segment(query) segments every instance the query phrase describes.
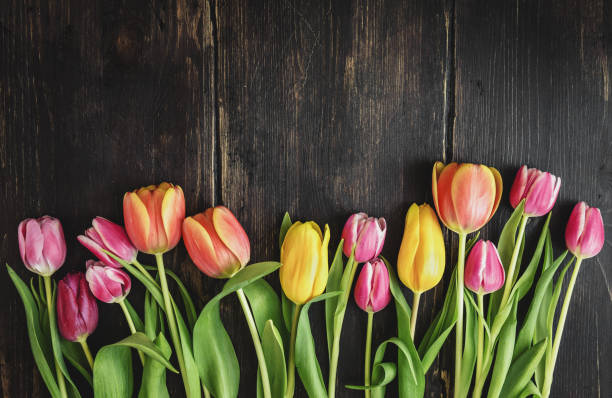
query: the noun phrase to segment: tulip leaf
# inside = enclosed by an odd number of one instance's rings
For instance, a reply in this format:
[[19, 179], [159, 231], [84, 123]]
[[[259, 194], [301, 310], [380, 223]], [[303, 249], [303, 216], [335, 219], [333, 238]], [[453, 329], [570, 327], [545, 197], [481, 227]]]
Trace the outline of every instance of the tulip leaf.
[[93, 376], [94, 398], [131, 398], [133, 390], [133, 378], [131, 350], [127, 346], [111, 344], [103, 347], [97, 353], [94, 363]]
[[61, 341], [61, 346], [62, 352], [64, 356], [70, 363], [86, 380], [92, 387], [93, 385], [92, 375], [90, 371], [90, 367], [84, 354], [81, 345], [78, 343], [69, 341], [62, 338]]
[[160, 325], [158, 313], [158, 306], [153, 300], [151, 296], [150, 292], [146, 291], [144, 301], [144, 326], [145, 334], [152, 340], [156, 339], [156, 335], [160, 332]]
[[161, 289], [159, 285], [141, 273], [140, 271], [130, 264], [120, 259], [109, 252], [106, 253], [110, 255], [117, 261], [132, 275], [140, 281], [151, 294], [158, 304], [163, 311], [165, 309], [163, 297]]
[[517, 305], [518, 301], [516, 299], [512, 301], [512, 310], [506, 322], [502, 328], [499, 337], [499, 341], [497, 347], [497, 352], [495, 358], [495, 362], [488, 392], [488, 398], [495, 398], [499, 397], [507, 374], [512, 362], [513, 352], [516, 337], [517, 315]]
[[184, 305], [186, 317], [190, 328], [193, 328], [197, 319], [197, 313], [192, 299], [184, 284], [176, 274], [170, 270], [166, 269], [165, 271], [167, 275], [171, 277], [176, 283]]
[[45, 384], [53, 398], [60, 397], [60, 392], [52, 369], [53, 363], [52, 354], [49, 346], [45, 344], [41, 338], [43, 334], [40, 323], [39, 310], [33, 297], [31, 292], [27, 286], [8, 264], [6, 265], [9, 275], [17, 290], [22, 300], [24, 306], [28, 335], [32, 352], [37, 366]]
[[[326, 287], [326, 292], [340, 291], [341, 287], [341, 282], [344, 266], [342, 256], [342, 251], [344, 240], [341, 240], [336, 251], [329, 271], [327, 284]], [[332, 347], [334, 335], [334, 318], [338, 302], [338, 297], [332, 297], [325, 301], [326, 333], [328, 349], [328, 354], [331, 358]]]
[[[281, 306], [283, 319], [286, 330], [291, 330], [291, 326], [293, 316], [293, 312], [295, 309], [295, 304], [290, 300], [289, 300], [281, 289]], [[288, 343], [285, 344], [288, 346]]]
[[144, 332], [144, 324], [140, 317], [138, 313], [131, 304], [126, 297], [123, 302], [124, 302], [127, 308], [131, 318], [137, 331], [142, 332]]
[[541, 398], [541, 393], [534, 383], [530, 380], [527, 384], [523, 390], [518, 396], [517, 398], [521, 398], [534, 397]]
[[325, 293], [314, 298], [304, 304], [301, 308], [299, 316], [295, 346], [295, 362], [296, 368], [309, 397], [323, 397], [327, 396], [326, 388], [321, 371], [319, 363], [316, 356], [315, 345], [310, 326], [308, 311], [311, 304], [340, 295], [340, 291]]
[[[461, 370], [461, 387], [458, 396], [461, 398], [467, 397], [473, 374], [476, 361], [478, 325], [477, 324], [477, 313], [473, 310], [472, 306], [468, 303], [469, 299], [464, 301], [465, 313], [464, 323], [465, 324], [464, 339], [464, 343]], [[471, 293], [468, 289], [464, 288], [464, 294], [467, 298]]]
[[287, 231], [288, 231], [292, 224], [292, 222], [288, 212], [285, 212], [281, 225], [280, 229], [279, 238], [279, 248], [282, 247]]
[[514, 397], [520, 394], [527, 385], [532, 377], [546, 350], [548, 339], [544, 339], [519, 356], [512, 364], [507, 374], [500, 396], [505, 397]]
[[[150, 357], [146, 357], [143, 371], [141, 387], [139, 391], [138, 398], [169, 398], [170, 396], [166, 384], [166, 369], [164, 365]], [[164, 335], [160, 333], [153, 342], [166, 360], [169, 360], [172, 350]]]
[[279, 298], [277, 294], [270, 284], [263, 279], [259, 279], [244, 288], [244, 292], [248, 299], [255, 321], [259, 335], [262, 337], [268, 320], [274, 321], [274, 329], [278, 332], [281, 337], [281, 341], [285, 342], [288, 341], [288, 334], [283, 322], [281, 306]]
[[137, 332], [112, 345], [121, 346], [125, 346], [133, 348], [139, 351], [163, 365], [169, 370], [178, 374], [178, 370], [174, 368], [166, 358], [163, 352], [142, 332]]
[[246, 266], [227, 281], [222, 290], [216, 297], [220, 300], [223, 297], [249, 285], [251, 283], [277, 270], [282, 264], [278, 262], [268, 261], [270, 262], [262, 262]]
[[192, 338], [184, 320], [174, 300], [172, 299], [173, 310], [176, 318], [182, 352], [183, 356], [186, 375], [189, 384], [188, 388], [190, 393], [188, 394], [192, 398], [197, 398], [201, 397], [200, 379], [199, 370], [194, 359]]
[[273, 320], [269, 319], [265, 324], [262, 334], [262, 347], [264, 354], [269, 375], [270, 388], [272, 397], [281, 397], [285, 394], [287, 382], [287, 375], [283, 341], [279, 332], [275, 325]]
[[384, 387], [394, 380], [397, 374], [397, 367], [395, 363], [389, 362], [381, 362], [383, 363], [374, 364], [372, 371], [373, 379], [370, 386], [356, 385], [346, 385], [346, 389], [361, 390], [372, 390], [372, 394], [373, 398], [384, 397], [385, 392], [386, 392]]
[[[532, 343], [539, 342], [548, 337], [548, 311], [552, 299], [553, 291], [552, 282], [547, 285], [542, 299], [539, 313], [537, 314], [537, 318], [533, 335]], [[552, 241], [549, 233], [545, 245], [545, 251], [544, 255], [545, 259], [543, 266], [544, 271], [551, 268], [553, 254]], [[541, 388], [543, 386], [545, 371], [545, 363], [541, 363], [536, 369], [535, 374], [536, 385]]]

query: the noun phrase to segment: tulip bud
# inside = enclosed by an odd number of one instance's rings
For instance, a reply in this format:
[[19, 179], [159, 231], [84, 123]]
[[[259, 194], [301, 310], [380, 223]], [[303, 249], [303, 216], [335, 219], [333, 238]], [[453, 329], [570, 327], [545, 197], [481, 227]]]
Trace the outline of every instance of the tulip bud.
[[328, 247], [330, 235], [329, 226], [325, 225], [325, 233], [322, 234], [320, 228], [315, 222], [310, 221], [305, 223], [295, 222], [288, 230], [281, 248], [281, 261], [282, 265], [279, 270], [280, 283], [285, 294], [293, 303], [302, 304], [319, 295], [323, 292], [327, 283], [328, 273]]
[[48, 216], [44, 216], [38, 219], [27, 219], [22, 221], [18, 227], [18, 240], [21, 257], [26, 268], [32, 272], [44, 276], [50, 276], [62, 266], [65, 260], [66, 254], [66, 246], [62, 226], [58, 219]]
[[94, 296], [99, 300], [106, 303], [114, 303], [122, 301], [128, 294], [131, 288], [131, 280], [127, 273], [119, 269], [106, 266], [101, 262], [97, 262], [89, 259], [86, 263], [87, 268], [86, 277], [90, 289]]
[[510, 192], [510, 202], [513, 208], [516, 208], [523, 199], [525, 199], [525, 206], [524, 211], [525, 215], [538, 217], [546, 214], [551, 210], [555, 203], [560, 189], [561, 180], [550, 173], [541, 171], [534, 168], [529, 169], [524, 164], [518, 171]]
[[181, 227], [185, 214], [185, 206], [184, 195], [181, 187], [164, 182], [157, 186], [152, 185], [124, 194], [123, 206], [125, 226], [128, 235], [133, 244], [138, 250], [150, 254], [157, 254], [164, 253], [174, 248], [179, 242], [181, 235]]
[[381, 252], [384, 244], [386, 233], [386, 222], [384, 218], [378, 218], [370, 217], [366, 214], [362, 212], [351, 215], [343, 228], [342, 237], [344, 240], [343, 252], [349, 258], [354, 244], [355, 248], [354, 258], [356, 262], [360, 263], [368, 261], [378, 256]]
[[239, 271], [250, 261], [250, 243], [247, 235], [242, 227], [230, 210], [223, 206], [217, 206], [191, 217], [186, 218], [183, 223], [183, 239], [188, 252], [195, 265], [203, 272], [210, 277], [217, 278], [229, 278]]
[[565, 238], [567, 247], [577, 258], [589, 258], [597, 255], [602, 249], [605, 239], [605, 233], [603, 221], [600, 210], [596, 208], [589, 207], [585, 202], [578, 202], [574, 208], [571, 214], [566, 227]]
[[498, 290], [503, 286], [505, 279], [505, 271], [495, 245], [490, 241], [479, 240], [473, 247], [470, 252], [466, 261], [464, 274], [465, 286], [474, 292], [480, 294], [487, 294]]
[[436, 286], [443, 276], [445, 265], [445, 250], [444, 239], [435, 213], [431, 207], [426, 204], [418, 205], [413, 203], [406, 215], [404, 233], [398, 256], [397, 268], [400, 280], [415, 293], [421, 293]]
[[123, 227], [108, 220], [102, 217], [96, 217], [92, 222], [92, 228], [87, 229], [84, 235], [79, 235], [77, 238], [79, 242], [89, 250], [101, 261], [106, 265], [116, 268], [120, 268], [121, 264], [107, 254], [104, 250], [112, 253], [116, 256], [129, 263], [134, 261], [138, 252], [129, 239]]
[[383, 261], [379, 257], [365, 263], [361, 271], [355, 286], [354, 293], [354, 297], [357, 305], [363, 310], [367, 312], [377, 312], [383, 309], [387, 306], [391, 299], [390, 292], [390, 287], [389, 276], [387, 268]]
[[98, 321], [98, 310], [97, 303], [88, 286], [84, 274], [79, 272], [66, 275], [58, 284], [57, 291], [57, 313], [58, 327], [61, 334], [65, 339], [73, 342], [82, 341], [88, 337], [96, 328]]
[[467, 163], [459, 164], [455, 162], [445, 165], [441, 162], [436, 162], [433, 167], [432, 180], [432, 190], [435, 207], [442, 222], [454, 232], [467, 234], [479, 230], [488, 222], [497, 210], [501, 198], [502, 188], [502, 180], [498, 171], [494, 168], [481, 165]]

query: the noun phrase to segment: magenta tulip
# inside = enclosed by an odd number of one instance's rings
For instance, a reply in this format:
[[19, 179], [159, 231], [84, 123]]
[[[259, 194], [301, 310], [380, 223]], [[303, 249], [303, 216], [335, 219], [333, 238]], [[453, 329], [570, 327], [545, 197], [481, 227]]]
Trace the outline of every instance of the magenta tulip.
[[96, 328], [98, 321], [98, 309], [96, 300], [90, 291], [83, 273], [72, 273], [67, 275], [58, 283], [57, 292], [57, 313], [58, 327], [61, 334], [65, 339], [73, 342], [82, 341], [88, 337]]
[[38, 219], [34, 219], [30, 218], [22, 221], [18, 227], [18, 240], [21, 257], [26, 268], [32, 272], [44, 276], [50, 276], [62, 266], [65, 260], [66, 254], [66, 246], [62, 226], [58, 219], [48, 216], [44, 216]]
[[525, 199], [525, 206], [524, 211], [527, 216], [533, 216], [537, 217], [549, 213], [556, 201], [559, 193], [561, 183], [561, 179], [548, 172], [544, 172], [534, 168], [529, 169], [524, 164], [519, 170], [516, 176], [510, 192], [510, 202], [513, 208], [517, 207], [521, 200]]
[[486, 294], [499, 290], [503, 286], [505, 279], [505, 272], [496, 247], [491, 241], [487, 241], [479, 240], [471, 250], [466, 261], [464, 277], [466, 286], [475, 293]]
[[376, 257], [381, 253], [384, 243], [387, 229], [385, 219], [370, 217], [366, 214], [361, 212], [351, 215], [347, 221], [343, 229], [342, 236], [344, 240], [343, 252], [348, 258], [351, 254], [352, 249], [355, 244], [355, 249], [354, 258], [356, 262], [361, 263], [368, 261]]
[[90, 290], [97, 299], [106, 303], [113, 303], [122, 301], [128, 294], [131, 287], [131, 279], [124, 271], [112, 267], [106, 266], [101, 262], [97, 262], [93, 260], [88, 260], [87, 264], [86, 279], [89, 285]]
[[578, 258], [589, 258], [598, 254], [602, 249], [605, 239], [605, 234], [603, 220], [599, 209], [590, 207], [584, 202], [579, 202], [574, 208], [568, 221], [565, 233], [566, 244], [569, 250]]
[[101, 261], [106, 265], [119, 269], [122, 265], [103, 251], [105, 250], [112, 253], [121, 259], [129, 263], [134, 261], [138, 252], [128, 237], [123, 227], [102, 217], [95, 217], [92, 222], [92, 227], [86, 230], [84, 235], [79, 235], [77, 238], [79, 242], [89, 250]]
[[383, 309], [387, 306], [391, 299], [390, 290], [390, 284], [388, 270], [382, 260], [376, 258], [364, 264], [355, 286], [354, 293], [355, 300], [358, 306], [363, 310], [369, 312], [377, 312]]

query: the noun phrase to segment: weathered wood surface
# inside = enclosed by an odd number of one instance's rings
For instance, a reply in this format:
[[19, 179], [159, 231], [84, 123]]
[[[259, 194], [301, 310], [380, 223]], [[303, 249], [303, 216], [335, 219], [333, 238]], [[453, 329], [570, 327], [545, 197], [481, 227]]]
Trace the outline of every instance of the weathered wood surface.
[[[394, 260], [400, 242], [405, 212], [411, 202], [431, 201], [430, 172], [434, 160], [481, 161], [501, 168], [508, 189], [516, 168], [524, 163], [562, 175], [563, 185], [553, 230], [556, 251], [563, 250], [562, 230], [573, 203], [581, 198], [602, 208], [607, 226], [612, 218], [612, 138], [609, 97], [612, 48], [612, 4], [608, 1], [367, 1], [363, 2], [275, 1], [117, 1], [101, 2], [7, 0], [0, 5], [0, 154], [3, 210], [0, 214], [2, 260], [16, 267], [22, 278], [28, 274], [20, 265], [15, 229], [21, 218], [49, 213], [62, 219], [70, 251], [63, 271], [81, 269], [89, 255], [74, 239], [96, 214], [121, 221], [121, 196], [126, 190], [167, 179], [183, 186], [190, 215], [214, 204], [227, 204], [243, 223], [252, 240], [253, 261], [278, 258], [277, 229], [285, 209], [295, 218], [329, 222], [335, 246], [345, 218], [356, 209], [388, 218], [389, 234], [383, 254]], [[612, 250], [607, 243], [601, 255], [583, 268], [575, 292], [556, 374], [553, 397], [607, 397], [611, 395], [612, 319]], [[22, 305], [5, 272], [0, 272], [0, 303], [0, 392], [3, 397], [47, 396], [28, 347]], [[238, 303], [230, 297], [223, 302], [222, 314], [235, 344], [241, 366], [241, 397], [252, 397], [256, 374], [256, 360]], [[338, 385], [360, 382], [366, 316], [351, 303], [346, 316]], [[168, 257], [202, 306], [222, 285], [197, 273], [181, 245]], [[447, 397], [452, 373], [452, 346], [448, 345], [428, 375], [428, 397]], [[103, 304], [99, 330], [91, 337], [94, 348], [117, 339], [128, 331], [116, 307]], [[417, 339], [440, 306], [446, 285], [424, 296]], [[375, 343], [395, 334], [394, 311], [389, 308], [376, 316]], [[313, 308], [312, 320], [323, 369], [327, 374], [322, 308]], [[505, 194], [503, 206], [483, 235], [495, 240], [509, 209]], [[172, 396], [181, 396], [180, 378], [168, 376]], [[361, 396], [340, 387], [338, 397]], [[307, 396], [299, 386], [296, 397]], [[134, 302], [143, 290], [135, 288]], [[278, 288], [276, 276], [269, 279]]]

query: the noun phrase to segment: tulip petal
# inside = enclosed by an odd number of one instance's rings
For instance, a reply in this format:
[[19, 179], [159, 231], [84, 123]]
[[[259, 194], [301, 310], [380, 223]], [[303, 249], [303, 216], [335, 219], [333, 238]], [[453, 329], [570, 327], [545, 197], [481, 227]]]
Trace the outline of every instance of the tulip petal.
[[161, 216], [166, 236], [168, 240], [168, 249], [174, 248], [179, 242], [181, 235], [181, 227], [183, 220], [185, 217], [185, 204], [184, 195], [181, 186], [175, 186], [166, 190], [161, 206]]
[[582, 235], [584, 230], [587, 206], [585, 202], [579, 202], [573, 209], [567, 224], [565, 234], [566, 244], [568, 248], [573, 254], [578, 255], [581, 235]]
[[482, 290], [486, 293], [490, 293], [498, 290], [503, 286], [505, 279], [505, 271], [498, 252], [492, 241], [486, 241], [486, 252], [485, 259], [486, 263], [482, 278]]
[[236, 257], [242, 266], [246, 265], [250, 259], [250, 243], [247, 235], [239, 222], [230, 210], [223, 206], [218, 206], [214, 208], [212, 215], [212, 221], [214, 225], [214, 229], [220, 239], [224, 244]]
[[127, 234], [132, 242], [140, 251], [147, 252], [149, 247], [147, 243], [149, 234], [150, 232], [151, 224], [146, 207], [138, 195], [132, 192], [129, 192], [124, 195], [123, 205], [124, 221]]
[[368, 217], [366, 213], [360, 212], [351, 215], [348, 219], [343, 228], [342, 235], [342, 239], [344, 239], [343, 248], [343, 252], [345, 256], [350, 257], [352, 251], [352, 247], [356, 244], [361, 226], [363, 225], [363, 221], [367, 220]]
[[18, 243], [19, 247], [20, 255], [24, 264], [28, 263], [27, 262], [26, 249], [26, 228], [28, 220], [28, 219], [21, 221], [18, 227]]
[[153, 253], [165, 252], [169, 247], [169, 241], [164, 224], [161, 211], [164, 198], [168, 190], [164, 190], [159, 188], [151, 191], [147, 191], [139, 195], [147, 208], [147, 212], [151, 221], [151, 229], [147, 239], [149, 250]]
[[599, 208], [588, 208], [585, 217], [585, 226], [584, 231], [580, 238], [580, 255], [584, 258], [589, 258], [598, 254], [602, 249], [605, 239], [604, 234], [605, 236], [603, 220]]
[[198, 222], [194, 217], [186, 217], [183, 223], [183, 241], [192, 260], [197, 267], [204, 273], [210, 277], [215, 278], [224, 278], [228, 276], [221, 270], [217, 266], [218, 262], [213, 243], [207, 231], [200, 222]]
[[371, 262], [366, 262], [363, 266], [356, 283], [354, 289], [354, 298], [356, 303], [362, 310], [366, 311], [370, 310], [370, 295], [372, 288], [373, 267]]
[[327, 283], [328, 277], [329, 268], [328, 257], [328, 248], [330, 237], [330, 232], [329, 227], [326, 223], [324, 230], [323, 240], [320, 247], [320, 252], [318, 266], [316, 270], [316, 274], [314, 276], [313, 289], [310, 298], [316, 297], [324, 292]]
[[528, 176], [528, 169], [526, 165], [523, 165], [518, 171], [510, 191], [509, 198], [512, 207], [515, 209], [523, 198], [526, 189]]
[[419, 206], [414, 202], [410, 207], [405, 218], [405, 226], [404, 233], [398, 255], [397, 265], [398, 275], [401, 281], [409, 288], [414, 291], [415, 283], [413, 283], [414, 269], [414, 261], [419, 244], [420, 237], [419, 214]]
[[66, 255], [66, 246], [62, 227], [59, 220], [49, 217], [43, 217], [41, 221], [41, 231], [44, 238], [43, 255], [53, 272], [60, 268], [64, 263]]
[[469, 233], [477, 230], [484, 226], [492, 215], [492, 211], [496, 202], [497, 189], [496, 188], [496, 180], [492, 171], [487, 167], [483, 165], [465, 164], [461, 164], [458, 168], [451, 182], [451, 195], [443, 195], [452, 197], [452, 202], [461, 232], [465, 233]]
[[89, 237], [84, 235], [79, 235], [77, 238], [78, 241], [101, 261], [106, 265], [116, 268], [120, 268], [121, 264], [119, 263], [104, 252], [102, 247], [99, 244]]
[[33, 219], [29, 219], [26, 224], [25, 245], [26, 262], [24, 262], [29, 269], [44, 275], [49, 274], [50, 268], [46, 262], [43, 255], [44, 239], [39, 223]]
[[414, 265], [412, 269], [413, 292], [422, 292], [430, 289], [436, 286], [440, 281], [444, 273], [445, 261], [445, 251], [442, 233], [434, 211], [430, 206], [424, 204], [419, 207], [419, 246], [414, 258]]
[[456, 209], [453, 203], [452, 186], [455, 179], [455, 175], [458, 171], [460, 167], [458, 164], [453, 162], [445, 167], [439, 175], [437, 186], [437, 196], [436, 207], [439, 216], [443, 223], [450, 229], [456, 232], [459, 232], [461, 228], [458, 221], [458, 217]]
[[503, 189], [503, 181], [501, 175], [497, 169], [493, 167], [488, 168], [493, 175], [495, 182], [495, 200], [492, 209], [488, 218], [487, 223], [491, 219], [496, 212], [499, 206], [501, 200]]
[[387, 306], [391, 299], [390, 292], [390, 283], [388, 271], [384, 263], [380, 259], [376, 259], [373, 268], [373, 276], [371, 280], [371, 288], [368, 302], [371, 310], [377, 312], [383, 309]]
[[79, 315], [85, 324], [86, 332], [89, 336], [96, 329], [98, 321], [98, 309], [96, 301], [90, 291], [85, 278], [82, 275], [79, 279], [79, 283], [77, 291], [77, 301], [80, 311]]
[[123, 227], [102, 217], [97, 217], [92, 221], [93, 229], [108, 250], [129, 263], [135, 259], [137, 252], [133, 245], [131, 243]]

